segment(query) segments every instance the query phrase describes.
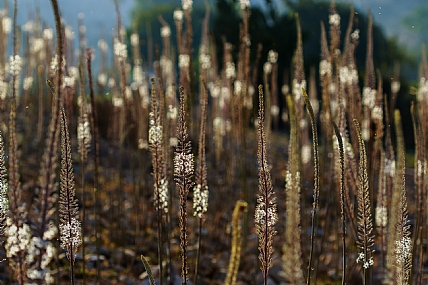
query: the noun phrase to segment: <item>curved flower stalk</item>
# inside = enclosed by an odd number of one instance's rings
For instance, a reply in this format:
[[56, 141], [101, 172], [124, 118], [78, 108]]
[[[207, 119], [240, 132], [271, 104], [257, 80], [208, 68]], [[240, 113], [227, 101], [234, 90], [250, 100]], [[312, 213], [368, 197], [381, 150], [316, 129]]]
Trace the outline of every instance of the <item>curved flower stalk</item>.
[[192, 179], [194, 172], [194, 161], [191, 146], [191, 141], [188, 140], [188, 136], [185, 119], [186, 116], [185, 111], [185, 97], [184, 88], [180, 87], [180, 101], [179, 120], [177, 128], [177, 137], [178, 143], [175, 149], [174, 158], [174, 179], [179, 190], [180, 202], [180, 212], [179, 216], [180, 234], [180, 242], [182, 266], [181, 276], [183, 280], [182, 283], [183, 285], [187, 284], [188, 278], [187, 247], [188, 240], [187, 233], [187, 199], [189, 191], [193, 185]]
[[267, 160], [267, 153], [266, 138], [264, 130], [264, 113], [263, 88], [260, 84], [259, 89], [259, 118], [257, 134], [258, 140], [258, 155], [259, 173], [259, 191], [255, 213], [255, 220], [259, 242], [259, 259], [261, 263], [261, 269], [263, 273], [264, 283], [266, 285], [269, 269], [272, 265], [273, 241], [273, 237], [276, 233], [274, 226], [278, 220], [276, 201], [274, 194], [269, 167]]
[[240, 258], [242, 242], [242, 229], [240, 224], [241, 222], [241, 213], [247, 212], [248, 205], [246, 201], [239, 200], [236, 204], [232, 216], [232, 244], [231, 255], [227, 275], [224, 284], [227, 285], [232, 285], [236, 283], [237, 274], [240, 262]]
[[357, 130], [359, 144], [360, 158], [358, 179], [359, 181], [357, 197], [358, 201], [358, 229], [357, 227], [358, 234], [357, 247], [361, 250], [358, 254], [357, 263], [361, 262], [363, 266], [363, 284], [366, 284], [367, 272], [369, 268], [374, 264], [372, 254], [374, 250], [374, 238], [372, 233], [373, 229], [371, 212], [369, 186], [368, 179], [367, 159], [364, 140], [363, 139], [358, 121], [354, 118], [354, 124]]
[[67, 120], [64, 108], [62, 106], [61, 111], [61, 157], [60, 188], [59, 199], [60, 235], [61, 247], [67, 250], [67, 257], [70, 262], [71, 274], [71, 284], [74, 284], [74, 264], [77, 250], [82, 242], [81, 227], [78, 210], [77, 199], [75, 198], [74, 175], [72, 165], [72, 157], [71, 144], [67, 124]]

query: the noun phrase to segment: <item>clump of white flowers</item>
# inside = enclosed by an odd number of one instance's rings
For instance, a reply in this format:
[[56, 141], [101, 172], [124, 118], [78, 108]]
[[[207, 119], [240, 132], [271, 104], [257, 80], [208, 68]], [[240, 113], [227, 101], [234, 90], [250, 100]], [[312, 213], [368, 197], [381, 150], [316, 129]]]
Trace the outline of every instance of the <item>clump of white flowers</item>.
[[193, 204], [194, 214], [192, 215], [202, 218], [205, 213], [207, 212], [208, 204], [208, 196], [209, 192], [208, 190], [208, 186], [205, 186], [203, 190], [200, 183], [194, 186], [193, 192]]
[[13, 55], [15, 56], [10, 56], [9, 67], [9, 71], [11, 75], [15, 76], [19, 76], [22, 69], [22, 60], [20, 56], [18, 55]]
[[114, 54], [121, 59], [126, 59], [128, 55], [127, 50], [127, 45], [121, 42], [116, 38], [114, 40]]

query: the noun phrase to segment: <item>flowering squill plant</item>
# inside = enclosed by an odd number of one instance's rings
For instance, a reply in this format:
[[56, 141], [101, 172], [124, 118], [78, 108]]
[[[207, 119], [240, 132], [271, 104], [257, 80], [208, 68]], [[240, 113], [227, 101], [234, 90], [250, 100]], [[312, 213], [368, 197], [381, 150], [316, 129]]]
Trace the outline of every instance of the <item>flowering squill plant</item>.
[[259, 191], [255, 213], [255, 220], [259, 242], [259, 259], [261, 263], [261, 269], [263, 273], [264, 283], [266, 285], [267, 283], [268, 272], [272, 264], [273, 242], [273, 237], [276, 233], [274, 226], [278, 220], [276, 201], [276, 197], [274, 195], [271, 176], [267, 159], [267, 146], [264, 128], [264, 113], [263, 90], [262, 86], [259, 86], [259, 117], [257, 133], [258, 141], [258, 152], [259, 176]]
[[191, 143], [188, 139], [187, 129], [185, 119], [186, 116], [185, 111], [185, 97], [184, 88], [180, 86], [180, 101], [179, 120], [177, 128], [177, 138], [178, 142], [174, 154], [174, 179], [179, 190], [180, 202], [179, 224], [180, 228], [180, 243], [182, 267], [181, 275], [183, 280], [182, 283], [183, 285], [187, 284], [188, 276], [187, 249], [188, 238], [187, 233], [187, 198], [189, 191], [193, 185], [192, 179], [194, 172], [194, 160], [192, 152]]
[[74, 275], [74, 265], [77, 249], [82, 244], [81, 225], [78, 210], [77, 199], [75, 198], [74, 175], [72, 165], [72, 156], [71, 145], [67, 123], [67, 118], [63, 106], [61, 109], [61, 166], [60, 179], [59, 208], [60, 226], [59, 224], [61, 247], [66, 249], [67, 257], [70, 263], [71, 277], [71, 284], [75, 284]]

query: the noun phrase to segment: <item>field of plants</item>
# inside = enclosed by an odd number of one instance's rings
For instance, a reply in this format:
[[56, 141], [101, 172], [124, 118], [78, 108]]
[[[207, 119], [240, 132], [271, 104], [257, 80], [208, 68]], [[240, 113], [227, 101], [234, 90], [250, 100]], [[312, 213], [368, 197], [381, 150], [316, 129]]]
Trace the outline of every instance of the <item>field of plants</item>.
[[[215, 42], [210, 23], [211, 7], [205, 2], [205, 19], [201, 22], [192, 22], [193, 0], [178, 1], [171, 23], [159, 15], [161, 42], [154, 43], [140, 37], [137, 28], [125, 30], [117, 0], [115, 0], [117, 26], [112, 37], [101, 32], [97, 47], [87, 46], [85, 18], [78, 16], [76, 33], [61, 19], [61, 1], [50, 0], [56, 27], [50, 27], [39, 17], [30, 25], [18, 26], [19, 0], [12, 6], [5, 5], [0, 14], [0, 238], [0, 284], [273, 284], [428, 284], [428, 198], [427, 194], [428, 112], [428, 60], [423, 46], [417, 87], [402, 90], [399, 64], [391, 62], [395, 74], [386, 78], [374, 63], [373, 19], [368, 12], [366, 27], [357, 26], [359, 14], [350, 6], [345, 23], [333, 0], [328, 9], [328, 21], [320, 23], [319, 62], [308, 68], [304, 61], [303, 35], [299, 13], [292, 16], [296, 35], [289, 67], [279, 64], [283, 54], [253, 40], [252, 8], [248, 0], [235, 1], [232, 8], [240, 15], [238, 44], [231, 44], [226, 36]], [[359, 69], [356, 53], [364, 36], [365, 64]], [[195, 47], [194, 30], [196, 25], [202, 27], [202, 36]], [[152, 47], [149, 55], [142, 53], [142, 44]]]

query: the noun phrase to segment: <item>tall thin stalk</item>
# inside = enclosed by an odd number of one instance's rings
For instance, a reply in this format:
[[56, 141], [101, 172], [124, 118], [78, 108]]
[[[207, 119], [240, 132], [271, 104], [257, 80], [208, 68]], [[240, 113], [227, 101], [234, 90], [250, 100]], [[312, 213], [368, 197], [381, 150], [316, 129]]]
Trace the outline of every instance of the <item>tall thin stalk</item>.
[[264, 128], [264, 111], [263, 88], [260, 84], [259, 89], [259, 118], [257, 131], [258, 143], [258, 153], [257, 153], [259, 168], [259, 193], [257, 196], [257, 204], [255, 212], [255, 220], [259, 242], [259, 259], [261, 263], [261, 269], [264, 281], [264, 285], [267, 285], [268, 272], [272, 264], [273, 242], [273, 237], [276, 233], [274, 226], [278, 220], [276, 201], [276, 198], [274, 194], [271, 176], [267, 159], [267, 143]]
[[345, 175], [344, 149], [342, 137], [338, 128], [335, 122], [333, 122], [333, 125], [337, 140], [338, 140], [340, 165], [340, 169], [341, 173], [340, 178], [340, 206], [341, 210], [342, 230], [341, 236], [342, 238], [342, 285], [346, 284], [346, 216], [344, 207], [345, 207], [344, 179]]

